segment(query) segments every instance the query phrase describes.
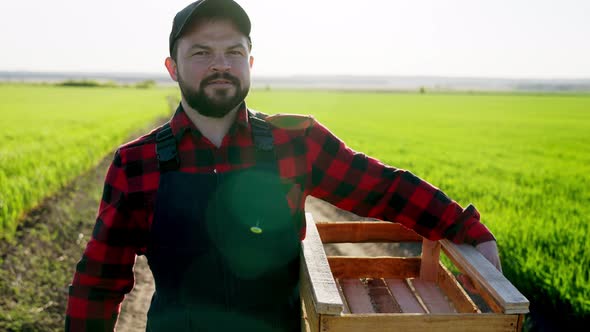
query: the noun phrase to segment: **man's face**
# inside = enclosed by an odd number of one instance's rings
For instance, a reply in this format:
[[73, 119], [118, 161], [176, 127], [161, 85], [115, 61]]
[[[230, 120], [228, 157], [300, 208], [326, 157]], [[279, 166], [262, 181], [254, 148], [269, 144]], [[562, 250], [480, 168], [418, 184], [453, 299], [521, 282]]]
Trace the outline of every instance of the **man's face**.
[[248, 94], [250, 83], [250, 70], [254, 59], [250, 56], [247, 37], [240, 33], [231, 22], [226, 20], [205, 20], [187, 28], [187, 30], [177, 42], [177, 50], [176, 61], [170, 58], [166, 59], [166, 66], [172, 78], [178, 82], [183, 96], [188, 105], [204, 116], [222, 118], [242, 102]]

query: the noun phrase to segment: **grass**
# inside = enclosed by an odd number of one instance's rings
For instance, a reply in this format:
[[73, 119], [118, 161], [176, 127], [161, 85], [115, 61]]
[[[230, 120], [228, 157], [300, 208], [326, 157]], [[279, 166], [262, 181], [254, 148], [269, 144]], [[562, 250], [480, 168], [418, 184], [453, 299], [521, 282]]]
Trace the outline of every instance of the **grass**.
[[[68, 290], [76, 265], [93, 231], [97, 208], [101, 197], [105, 173], [112, 160], [111, 152], [97, 166], [79, 176], [56, 194], [43, 200], [40, 205], [27, 213], [22, 221], [25, 227], [20, 227], [13, 239], [0, 241], [0, 331], [63, 331]], [[150, 129], [143, 128], [130, 137], [135, 137]]]
[[[5, 177], [0, 186], [0, 192], [5, 203], [27, 202], [36, 206], [32, 210], [20, 208], [23, 218], [9, 219], [13, 222], [8, 229], [0, 229], [4, 238], [0, 242], [0, 331], [63, 331], [68, 288], [76, 265], [92, 232], [107, 167], [111, 162], [113, 149], [124, 141], [144, 133], [171, 114], [166, 96], [177, 95], [176, 89], [87, 88], [11, 85], [0, 85], [0, 97], [4, 98], [0, 114], [9, 121], [0, 123], [1, 151], [0, 171]], [[39, 205], [24, 197], [39, 199]], [[7, 188], [16, 188], [9, 195]]]
[[483, 221], [498, 238], [505, 273], [531, 301], [548, 302], [555, 310], [580, 316], [590, 316], [590, 242], [586, 239], [590, 231], [590, 123], [590, 95], [472, 95], [450, 94], [429, 95], [368, 93], [295, 92], [259, 92], [253, 93], [249, 100], [250, 107], [271, 113], [295, 113], [312, 114], [354, 149], [365, 153], [393, 166], [407, 169], [437, 186], [464, 206], [471, 202], [481, 211]]
[[63, 331], [67, 294], [75, 266], [85, 247], [92, 230], [100, 198], [104, 171], [112, 158], [106, 158], [102, 165], [90, 173], [85, 173], [57, 194], [46, 200], [40, 206], [29, 212], [23, 221], [27, 226], [20, 230], [12, 241], [0, 241], [0, 331]]
[[0, 116], [3, 120], [0, 124], [0, 238], [8, 238], [12, 237], [18, 225], [18, 221], [26, 211], [37, 205], [42, 199], [57, 192], [78, 175], [94, 166], [110, 151], [127, 137], [132, 130], [141, 128], [158, 117], [169, 113], [166, 95], [177, 94], [175, 89], [155, 89], [95, 88], [15, 85], [0, 85]]
[[[464, 206], [473, 201], [482, 214], [482, 218], [498, 238], [505, 274], [534, 303], [548, 302], [555, 310], [551, 315], [590, 317], [590, 242], [584, 238], [590, 231], [590, 148], [590, 95], [510, 95], [343, 93], [329, 92], [253, 91], [248, 101], [250, 107], [269, 113], [293, 113], [312, 114], [351, 146], [394, 166], [407, 169], [436, 185]], [[104, 173], [94, 174], [96, 184], [67, 189], [66, 184], [95, 165], [134, 130], [145, 126], [159, 116], [167, 116], [169, 112], [165, 96], [178, 93], [173, 89], [78, 88], [43, 86], [0, 85], [0, 114], [3, 120], [0, 124], [0, 238], [13, 234], [21, 216], [46, 197], [61, 192], [42, 207], [60, 207], [49, 218], [44, 211], [29, 213], [25, 220], [28, 225], [18, 237], [18, 241], [0, 241], [0, 283], [1, 302], [0, 329], [15, 330], [58, 330], [62, 325], [65, 289], [91, 229]]]

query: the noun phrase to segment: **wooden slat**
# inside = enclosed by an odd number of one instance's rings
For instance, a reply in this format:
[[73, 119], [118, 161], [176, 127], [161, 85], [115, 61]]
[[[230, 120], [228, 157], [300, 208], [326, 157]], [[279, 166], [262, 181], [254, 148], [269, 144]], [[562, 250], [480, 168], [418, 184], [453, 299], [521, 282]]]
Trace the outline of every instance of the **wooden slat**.
[[425, 313], [426, 311], [418, 301], [404, 279], [389, 279], [388, 277], [385, 281], [391, 293], [400, 307], [403, 313]]
[[456, 313], [456, 311], [449, 302], [441, 290], [437, 286], [434, 282], [427, 281], [417, 278], [408, 280], [412, 283], [418, 294], [426, 306], [428, 310], [431, 314]]
[[367, 279], [367, 285], [370, 296], [376, 313], [401, 313], [401, 307], [392, 296], [387, 286], [384, 281], [380, 278], [375, 278], [371, 279]]
[[[503, 274], [499, 271], [484, 257], [472, 246], [465, 244], [461, 245], [457, 245], [447, 240], [441, 240], [442, 249], [458, 268], [472, 279], [476, 287], [483, 293], [482, 296], [485, 299], [490, 297], [502, 308], [502, 312], [510, 314], [513, 313], [529, 313], [529, 301], [505, 278]], [[495, 303], [488, 303], [492, 308]]]
[[362, 222], [320, 222], [316, 224], [321, 238], [324, 243], [344, 243], [381, 242], [418, 242], [422, 241], [422, 237], [413, 231], [397, 223], [387, 222], [373, 222], [366, 221]]
[[424, 238], [422, 246], [422, 253], [421, 258], [422, 258], [420, 270], [420, 279], [427, 281], [434, 282], [438, 279], [438, 273], [440, 250], [441, 246], [438, 241], [431, 241], [425, 238]]
[[463, 313], [482, 313], [473, 301], [461, 286], [449, 270], [439, 262], [438, 284], [441, 289], [452, 302], [457, 311]]
[[475, 331], [482, 332], [512, 332], [516, 331], [518, 315], [486, 314], [457, 314], [453, 315], [447, 314], [348, 314], [340, 316], [328, 316], [322, 317], [322, 332], [357, 332], [361, 331], [382, 332], [398, 331], [411, 332], [422, 332], [426, 331], [443, 332], [471, 332]]
[[305, 283], [309, 290], [306, 294], [302, 294], [302, 296], [308, 296], [318, 314], [340, 314], [344, 306], [328, 264], [321, 240], [318, 233], [312, 215], [306, 212], [306, 222], [307, 226], [306, 233], [306, 237], [302, 242], [301, 269], [300, 283]]
[[339, 292], [341, 298], [344, 305], [344, 307], [342, 313], [351, 313], [350, 309], [347, 302], [346, 298], [343, 292], [342, 287], [340, 283], [339, 279], [335, 279], [337, 288]]
[[375, 311], [367, 288], [360, 280], [355, 278], [356, 279], [340, 279], [340, 283], [347, 302], [350, 309], [351, 313], [355, 314], [368, 313], [374, 313]]
[[474, 294], [482, 298], [491, 311], [495, 313], [504, 313], [504, 308], [493, 298], [489, 292], [483, 289], [481, 285], [475, 284], [474, 287], [478, 290], [478, 294]]
[[416, 257], [359, 257], [337, 256], [331, 256], [327, 259], [334, 278], [342, 279], [349, 278], [404, 278], [417, 277], [419, 273], [421, 259]]

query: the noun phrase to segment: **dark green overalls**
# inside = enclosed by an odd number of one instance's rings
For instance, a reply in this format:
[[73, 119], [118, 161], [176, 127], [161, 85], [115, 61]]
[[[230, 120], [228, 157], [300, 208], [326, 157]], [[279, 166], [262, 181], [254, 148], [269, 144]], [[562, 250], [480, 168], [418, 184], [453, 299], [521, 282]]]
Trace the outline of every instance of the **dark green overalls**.
[[179, 161], [175, 141], [168, 124], [157, 136], [158, 156], [161, 172], [147, 256], [155, 280], [156, 288], [148, 314], [147, 331], [300, 331], [299, 268], [301, 215], [292, 213], [286, 199], [288, 185], [283, 184], [279, 176], [271, 131], [261, 114], [248, 113], [256, 149], [256, 163], [254, 167], [225, 173], [195, 174], [178, 172]]

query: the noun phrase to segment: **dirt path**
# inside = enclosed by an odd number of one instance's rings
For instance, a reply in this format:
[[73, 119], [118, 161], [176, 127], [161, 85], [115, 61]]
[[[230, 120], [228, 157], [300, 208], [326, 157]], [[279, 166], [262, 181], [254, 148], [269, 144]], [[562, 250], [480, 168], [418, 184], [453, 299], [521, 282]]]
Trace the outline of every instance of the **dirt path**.
[[140, 256], [137, 260], [134, 268], [134, 272], [136, 280], [133, 291], [124, 300], [121, 312], [117, 325], [117, 332], [128, 332], [135, 331], [140, 332], [145, 332], [146, 326], [147, 312], [149, 308], [151, 297], [154, 291], [154, 283], [152, 275], [147, 263], [145, 256]]
[[[134, 270], [136, 279], [136, 283], [133, 291], [128, 295], [123, 303], [121, 314], [117, 326], [117, 332], [144, 332], [146, 327], [146, 317], [154, 287], [153, 278], [146, 259], [143, 255], [137, 259]], [[336, 245], [326, 245], [326, 252], [331, 255], [380, 255], [396, 253], [408, 255], [412, 253], [416, 254], [415, 248], [410, 247], [402, 248], [394, 244], [388, 245], [362, 244], [363, 245], [341, 244]], [[310, 197], [306, 202], [306, 211], [311, 212], [316, 221], [330, 221], [361, 220], [363, 219], [351, 213], [339, 209], [329, 204], [317, 199]]]

